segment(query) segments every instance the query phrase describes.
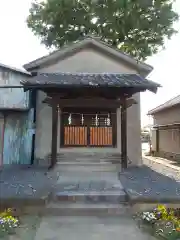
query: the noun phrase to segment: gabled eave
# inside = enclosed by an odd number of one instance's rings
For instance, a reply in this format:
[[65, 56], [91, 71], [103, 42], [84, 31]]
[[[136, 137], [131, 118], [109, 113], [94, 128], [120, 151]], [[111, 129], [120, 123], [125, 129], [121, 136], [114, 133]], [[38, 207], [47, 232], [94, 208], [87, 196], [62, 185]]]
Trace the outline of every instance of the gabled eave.
[[26, 70], [31, 71], [40, 67], [47, 64], [47, 65], [54, 61], [58, 60], [62, 60], [76, 53], [85, 48], [89, 47], [101, 51], [115, 59], [121, 62], [123, 61], [125, 63], [129, 65], [133, 68], [137, 70], [142, 76], [146, 77], [153, 69], [153, 67], [145, 63], [136, 60], [132, 57], [130, 55], [126, 54], [119, 50], [114, 48], [111, 46], [103, 42], [102, 41], [92, 37], [89, 37], [81, 41], [73, 43], [70, 45], [66, 46], [59, 50], [55, 51], [54, 52], [50, 54], [37, 59], [23, 66]]

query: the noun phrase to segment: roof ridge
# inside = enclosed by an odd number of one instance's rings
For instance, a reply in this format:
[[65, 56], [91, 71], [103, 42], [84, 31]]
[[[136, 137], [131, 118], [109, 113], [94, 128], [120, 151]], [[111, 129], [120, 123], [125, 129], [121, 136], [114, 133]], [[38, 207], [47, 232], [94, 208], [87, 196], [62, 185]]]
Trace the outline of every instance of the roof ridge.
[[[137, 68], [141, 68], [141, 70], [146, 72], [148, 75], [153, 69], [153, 67], [146, 63], [141, 61], [137, 61], [134, 57], [129, 54], [124, 52], [120, 49], [111, 45], [105, 41], [100, 37], [93, 35], [87, 35], [85, 36], [80, 38], [76, 41], [71, 42], [56, 50], [48, 54], [34, 60], [22, 66], [27, 69], [33, 69], [47, 61], [51, 61], [52, 59], [56, 59], [61, 56], [65, 56], [68, 52], [68, 48], [70, 48], [69, 51], [73, 52], [79, 49], [84, 48], [86, 44], [92, 44], [93, 46], [108, 52], [118, 58], [127, 62]], [[74, 45], [77, 44], [79, 45]]]

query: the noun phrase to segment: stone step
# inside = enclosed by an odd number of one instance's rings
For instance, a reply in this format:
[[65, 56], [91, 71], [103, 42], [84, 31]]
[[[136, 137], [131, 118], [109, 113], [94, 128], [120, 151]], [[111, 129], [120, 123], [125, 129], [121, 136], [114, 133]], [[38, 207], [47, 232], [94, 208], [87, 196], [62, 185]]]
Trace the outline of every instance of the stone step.
[[[89, 153], [83, 152], [78, 153], [76, 152], [67, 152], [65, 153], [61, 153], [57, 155], [57, 160], [60, 161], [73, 161], [82, 162], [80, 161], [86, 162], [90, 161], [91, 162], [102, 162], [100, 161], [107, 162], [112, 162], [110, 161], [120, 162], [121, 158], [121, 156], [118, 152], [118, 154], [114, 153], [93, 153], [87, 152]], [[50, 160], [51, 159], [51, 155], [48, 155], [48, 159]]]
[[56, 192], [54, 196], [54, 200], [57, 202], [61, 202], [78, 203], [119, 203], [123, 203], [127, 202], [127, 197], [126, 193], [122, 190], [115, 191], [111, 190], [112, 191], [89, 191], [85, 192], [85, 191], [80, 192], [76, 191], [70, 191]]
[[64, 203], [62, 202], [61, 204], [52, 202], [50, 202], [43, 211], [43, 215], [63, 216], [111, 216], [119, 215], [120, 216], [127, 216], [127, 214], [130, 214], [130, 209], [128, 205], [124, 204], [97, 204], [77, 203]]
[[92, 150], [91, 148], [92, 151], [90, 152], [86, 152], [85, 148], [83, 151], [77, 152], [72, 152], [68, 150], [69, 151], [65, 152], [58, 153], [58, 156], [87, 156], [91, 157], [96, 156], [102, 156], [106, 157], [117, 156], [119, 157], [121, 154], [117, 152], [109, 153], [111, 152], [93, 152], [93, 148]]
[[60, 169], [57, 169], [61, 172], [83, 172], [100, 172], [102, 171], [107, 172], [111, 172], [111, 171], [115, 172], [119, 172], [121, 169], [121, 165], [119, 164], [86, 164], [82, 164], [72, 163], [74, 164], [66, 163], [58, 163], [57, 166]]
[[66, 166], [70, 165], [74, 166], [72, 165], [79, 166], [111, 166], [115, 163], [113, 163], [106, 161], [99, 162], [83, 161], [73, 161], [63, 160], [59, 162], [58, 161], [57, 165], [63, 165], [61, 166], [65, 165]]
[[121, 161], [121, 159], [119, 158], [111, 158], [113, 159], [108, 158], [104, 159], [105, 158], [74, 158], [76, 157], [72, 158], [63, 157], [61, 158], [56, 159], [59, 161], [57, 162], [70, 162], [68, 163], [72, 162], [87, 163], [120, 163]]
[[[117, 153], [101, 153], [103, 152], [98, 153], [82, 152], [67, 152], [65, 153], [61, 153], [57, 155], [57, 162], [80, 162], [85, 163], [89, 162], [94, 163], [106, 163], [104, 162], [116, 164], [121, 164], [121, 154]], [[50, 162], [51, 158], [51, 155], [48, 155], [46, 159], [46, 161]], [[128, 163], [130, 164], [131, 163], [130, 159], [128, 159]]]

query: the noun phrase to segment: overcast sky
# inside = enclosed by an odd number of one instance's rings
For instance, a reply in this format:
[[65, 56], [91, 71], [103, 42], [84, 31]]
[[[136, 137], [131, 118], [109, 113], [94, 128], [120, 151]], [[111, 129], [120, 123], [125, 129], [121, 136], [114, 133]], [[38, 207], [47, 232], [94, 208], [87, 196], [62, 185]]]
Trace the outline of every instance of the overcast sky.
[[[0, 62], [6, 64], [16, 67], [21, 67], [23, 64], [42, 56], [48, 53], [44, 46], [41, 45], [39, 39], [33, 35], [26, 25], [26, 19], [32, 0], [0, 0]], [[166, 49], [151, 57], [147, 59], [147, 63], [152, 65], [155, 68], [149, 77], [151, 80], [159, 82], [163, 86], [156, 95], [148, 92], [142, 93], [141, 98], [142, 124], [148, 124], [149, 119], [146, 115], [147, 111], [162, 103], [170, 98], [180, 94], [180, 78], [179, 73], [180, 65], [179, 61], [180, 53], [180, 21], [174, 25], [179, 32], [179, 33], [170, 40], [166, 41]], [[174, 8], [180, 15], [180, 0], [177, 0], [174, 4]]]

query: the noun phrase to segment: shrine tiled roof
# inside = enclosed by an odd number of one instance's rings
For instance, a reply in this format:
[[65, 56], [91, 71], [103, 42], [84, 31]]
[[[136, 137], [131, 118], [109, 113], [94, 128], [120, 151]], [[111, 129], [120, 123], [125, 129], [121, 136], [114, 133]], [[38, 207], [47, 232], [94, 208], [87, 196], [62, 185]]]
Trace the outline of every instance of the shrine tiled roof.
[[107, 87], [128, 88], [138, 88], [146, 90], [146, 89], [152, 91], [152, 92], [156, 92], [158, 87], [160, 87], [160, 84], [154, 82], [146, 79], [137, 74], [130, 74], [108, 73], [99, 73], [101, 74], [93, 73], [40, 73], [35, 76], [27, 79], [28, 80], [23, 81], [22, 84], [27, 87], [37, 86], [50, 87], [59, 87], [63, 88], [75, 86], [74, 87], [80, 86], [95, 87]]

